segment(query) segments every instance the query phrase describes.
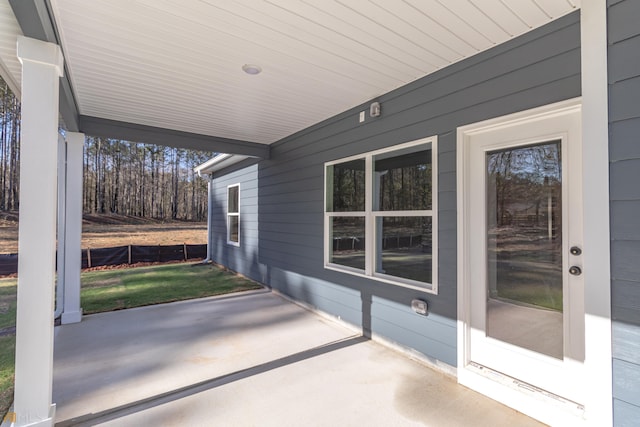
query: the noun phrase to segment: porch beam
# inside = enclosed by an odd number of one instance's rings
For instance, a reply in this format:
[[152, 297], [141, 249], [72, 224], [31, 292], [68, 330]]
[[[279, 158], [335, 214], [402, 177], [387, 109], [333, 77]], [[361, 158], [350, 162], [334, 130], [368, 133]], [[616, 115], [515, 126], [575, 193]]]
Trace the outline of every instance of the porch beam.
[[88, 135], [161, 145], [166, 146], [232, 154], [245, 155], [268, 160], [270, 153], [269, 145], [245, 141], [205, 135], [150, 126], [81, 115], [80, 120], [80, 127], [83, 132]]
[[80, 306], [80, 294], [81, 284], [80, 280], [81, 264], [82, 202], [83, 180], [83, 150], [85, 138], [84, 133], [66, 132], [66, 138], [65, 199], [64, 253], [64, 306], [61, 318], [62, 324], [67, 324], [80, 322], [82, 318], [82, 310]]
[[17, 55], [22, 65], [22, 81], [20, 179], [19, 246], [16, 334], [16, 349], [14, 405], [16, 426], [52, 426], [55, 410], [52, 400], [53, 343], [54, 333], [53, 316], [55, 273], [56, 223], [57, 198], [58, 112], [59, 81], [63, 71], [63, 55], [58, 45], [20, 36], [17, 45]]

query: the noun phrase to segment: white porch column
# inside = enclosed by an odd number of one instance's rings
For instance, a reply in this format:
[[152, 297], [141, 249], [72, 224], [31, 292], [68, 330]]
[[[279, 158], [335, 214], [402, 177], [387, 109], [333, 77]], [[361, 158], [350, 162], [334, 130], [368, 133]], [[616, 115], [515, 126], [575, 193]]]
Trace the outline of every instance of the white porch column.
[[57, 234], [58, 238], [57, 245], [57, 272], [56, 293], [54, 319], [60, 317], [64, 306], [64, 270], [65, 264], [64, 260], [65, 250], [65, 240], [64, 240], [66, 220], [65, 221], [66, 201], [66, 178], [66, 142], [64, 136], [60, 134], [58, 136], [58, 169], [57, 192], [58, 196], [57, 225]]
[[207, 254], [205, 262], [209, 262], [213, 261], [213, 241], [212, 236], [213, 214], [213, 173], [208, 175], [208, 201], [207, 224]]
[[14, 405], [17, 426], [52, 426], [56, 407], [52, 403], [53, 331], [57, 193], [56, 189], [59, 79], [63, 71], [63, 57], [60, 49], [57, 45], [19, 36], [17, 46], [17, 55], [22, 64], [22, 84], [19, 239], [18, 288], [17, 292], [16, 349]]
[[81, 242], [82, 222], [83, 150], [85, 137], [83, 133], [66, 132], [66, 189], [65, 193], [66, 201], [64, 235], [64, 283], [65, 287], [64, 294], [64, 307], [61, 319], [62, 324], [76, 323], [81, 321], [82, 315], [82, 310], [80, 306], [80, 300]]
[[584, 0], [581, 6], [581, 51], [583, 170], [583, 198], [584, 202], [583, 227], [590, 232], [584, 234], [583, 251], [585, 298], [585, 366], [589, 375], [589, 392], [585, 406], [590, 426], [609, 426], [613, 424], [612, 391], [611, 276], [610, 267], [609, 171], [607, 57], [607, 2], [599, 0]]

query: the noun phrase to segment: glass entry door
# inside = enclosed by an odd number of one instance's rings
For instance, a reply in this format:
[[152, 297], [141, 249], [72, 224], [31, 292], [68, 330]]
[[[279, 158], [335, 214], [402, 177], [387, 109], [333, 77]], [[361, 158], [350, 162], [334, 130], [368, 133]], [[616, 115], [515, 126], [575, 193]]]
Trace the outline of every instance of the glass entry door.
[[468, 150], [465, 214], [468, 227], [463, 238], [468, 256], [467, 282], [470, 321], [467, 363], [514, 380], [516, 384], [552, 394], [578, 404], [583, 401], [582, 372], [584, 360], [584, 297], [582, 279], [582, 231], [580, 109], [571, 113], [501, 126], [468, 136], [462, 149]]

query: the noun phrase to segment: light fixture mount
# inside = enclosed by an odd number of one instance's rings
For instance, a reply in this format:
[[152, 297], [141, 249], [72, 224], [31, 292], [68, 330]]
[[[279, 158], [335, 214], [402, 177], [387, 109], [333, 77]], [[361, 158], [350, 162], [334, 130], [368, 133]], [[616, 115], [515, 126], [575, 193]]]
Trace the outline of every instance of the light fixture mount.
[[381, 106], [379, 102], [373, 102], [370, 106], [370, 117], [379, 117], [381, 114]]
[[242, 66], [242, 70], [246, 73], [250, 75], [256, 75], [260, 73], [261, 73], [262, 69], [260, 66], [251, 64], [245, 64]]

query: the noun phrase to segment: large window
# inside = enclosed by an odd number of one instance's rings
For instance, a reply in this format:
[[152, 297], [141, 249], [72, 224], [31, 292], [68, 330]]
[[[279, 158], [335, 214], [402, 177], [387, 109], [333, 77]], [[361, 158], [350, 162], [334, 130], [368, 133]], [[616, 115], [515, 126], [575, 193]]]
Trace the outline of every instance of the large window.
[[234, 185], [228, 186], [227, 191], [227, 243], [232, 245], [239, 246], [240, 244], [240, 202], [239, 204], [240, 196], [240, 187], [239, 183]]
[[398, 285], [436, 292], [437, 270], [437, 205], [436, 136], [385, 149], [331, 162], [325, 163], [325, 267]]

